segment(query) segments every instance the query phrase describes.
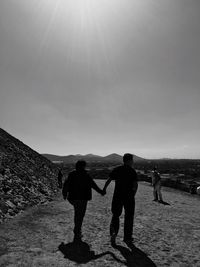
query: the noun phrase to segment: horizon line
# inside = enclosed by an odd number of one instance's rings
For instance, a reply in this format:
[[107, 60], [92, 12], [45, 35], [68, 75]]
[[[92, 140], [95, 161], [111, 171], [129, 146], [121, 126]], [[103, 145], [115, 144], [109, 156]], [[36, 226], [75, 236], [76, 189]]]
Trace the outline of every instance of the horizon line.
[[[104, 157], [115, 154], [116, 155], [123, 157], [123, 156], [124, 155], [120, 154], [114, 152], [112, 153], [111, 153], [103, 155], [96, 154], [90, 153], [83, 154], [79, 153], [75, 154], [67, 154], [61, 155], [49, 153], [40, 153], [38, 154], [45, 155], [52, 155], [60, 157], [73, 156], [84, 156], [82, 157], [89, 155], [97, 156], [102, 157]], [[200, 158], [185, 158], [167, 157], [151, 158], [147, 158], [131, 153], [134, 156], [147, 160], [200, 160]], [[126, 152], [129, 153], [131, 152]]]

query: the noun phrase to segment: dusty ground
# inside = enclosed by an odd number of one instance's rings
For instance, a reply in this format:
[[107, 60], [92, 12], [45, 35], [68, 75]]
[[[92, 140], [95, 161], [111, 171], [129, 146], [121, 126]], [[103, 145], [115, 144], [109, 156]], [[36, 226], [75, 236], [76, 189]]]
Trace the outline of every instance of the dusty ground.
[[[28, 209], [22, 214], [0, 226], [0, 266], [20, 266], [24, 267], [35, 266], [77, 266], [78, 263], [82, 266], [116, 266], [133, 266], [137, 267], [154, 266], [162, 267], [166, 266], [181, 267], [185, 267], [200, 266], [200, 197], [191, 195], [171, 189], [163, 188], [163, 193], [164, 199], [171, 205], [163, 205], [158, 203], [152, 202], [152, 187], [144, 183], [140, 183], [136, 199], [136, 208], [134, 232], [135, 240], [135, 247], [129, 248], [122, 242], [123, 232], [120, 231], [117, 241], [117, 247], [111, 247], [109, 237], [110, 205], [113, 189], [113, 184], [110, 185], [107, 195], [103, 197], [94, 192], [93, 199], [89, 204], [83, 227], [83, 242], [79, 244], [72, 243], [73, 211], [70, 205], [59, 196], [52, 202]], [[105, 183], [102, 181], [97, 182], [101, 186]], [[121, 227], [123, 224], [123, 217], [121, 221]]]

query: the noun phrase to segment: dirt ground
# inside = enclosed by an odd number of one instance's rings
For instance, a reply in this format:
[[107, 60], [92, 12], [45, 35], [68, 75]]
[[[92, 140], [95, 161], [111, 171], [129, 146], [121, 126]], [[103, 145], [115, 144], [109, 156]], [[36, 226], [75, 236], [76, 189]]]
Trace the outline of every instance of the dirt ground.
[[[72, 208], [68, 202], [62, 199], [61, 194], [51, 202], [27, 209], [27, 210], [14, 218], [0, 225], [0, 266], [18, 267], [47, 266], [70, 267], [79, 264], [82, 266], [115, 266], [154, 267], [152, 266], [163, 267], [167, 266], [180, 267], [185, 267], [200, 266], [200, 197], [167, 188], [163, 188], [163, 197], [170, 205], [159, 204], [152, 201], [152, 187], [144, 183], [140, 183], [136, 198], [136, 207], [134, 229], [135, 246], [127, 247], [123, 240], [123, 214], [121, 220], [121, 228], [117, 240], [117, 246], [111, 247], [109, 236], [109, 225], [111, 217], [110, 207], [114, 183], [110, 185], [106, 196], [102, 197], [93, 191], [93, 199], [89, 203], [83, 226], [83, 241], [79, 243], [73, 243], [73, 212]], [[100, 187], [103, 187], [104, 181], [97, 181]]]

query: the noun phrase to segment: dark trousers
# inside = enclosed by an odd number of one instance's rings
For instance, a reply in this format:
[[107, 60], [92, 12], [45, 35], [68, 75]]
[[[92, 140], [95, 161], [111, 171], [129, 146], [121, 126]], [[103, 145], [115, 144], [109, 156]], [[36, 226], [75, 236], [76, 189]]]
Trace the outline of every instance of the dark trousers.
[[124, 222], [124, 239], [128, 239], [132, 238], [133, 230], [133, 224], [135, 208], [135, 201], [134, 197], [130, 197], [125, 199], [113, 198], [112, 205], [112, 214], [113, 214], [110, 226], [110, 235], [114, 235], [113, 234], [117, 235], [119, 230], [119, 224], [120, 220], [119, 218], [122, 212], [123, 208], [124, 208], [125, 213]]
[[87, 200], [69, 200], [69, 202], [73, 205], [74, 209], [74, 235], [78, 237], [82, 236], [81, 235], [81, 231], [82, 225], [86, 210], [87, 206]]
[[161, 182], [159, 181], [152, 187], [154, 188], [153, 192], [154, 198], [154, 200], [158, 200], [163, 201], [161, 190]]

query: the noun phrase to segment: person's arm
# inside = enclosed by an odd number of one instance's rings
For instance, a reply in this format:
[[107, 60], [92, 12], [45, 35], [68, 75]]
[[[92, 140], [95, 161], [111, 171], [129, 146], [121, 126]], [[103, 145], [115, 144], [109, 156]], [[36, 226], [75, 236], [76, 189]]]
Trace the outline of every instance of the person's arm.
[[109, 175], [109, 177], [106, 182], [103, 189], [104, 194], [106, 194], [106, 190], [109, 185], [113, 179], [114, 180], [115, 180], [117, 175], [117, 170], [119, 169], [116, 168], [114, 169], [113, 169]]
[[106, 182], [103, 189], [104, 194], [106, 194], [106, 190], [108, 186], [111, 182], [112, 181], [112, 177], [109, 177]]
[[91, 179], [91, 187], [97, 192], [102, 195], [104, 195], [104, 194], [103, 190], [99, 188], [92, 178]]

